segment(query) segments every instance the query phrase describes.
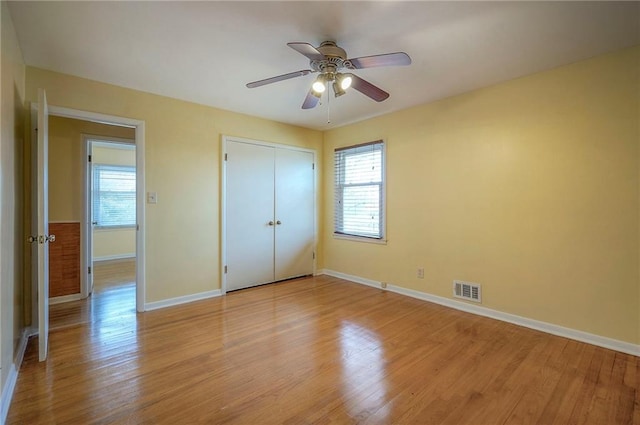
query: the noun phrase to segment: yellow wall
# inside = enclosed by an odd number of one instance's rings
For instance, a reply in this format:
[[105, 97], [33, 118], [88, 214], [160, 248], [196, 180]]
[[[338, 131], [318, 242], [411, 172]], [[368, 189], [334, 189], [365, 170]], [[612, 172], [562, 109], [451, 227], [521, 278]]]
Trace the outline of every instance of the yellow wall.
[[317, 150], [320, 158], [322, 133], [240, 114], [114, 86], [35, 68], [27, 67], [27, 100], [36, 101], [38, 87], [45, 88], [50, 105], [144, 120], [146, 125], [145, 165], [146, 189], [158, 193], [158, 204], [146, 204], [146, 303], [208, 291], [220, 288], [220, 147], [222, 135], [230, 135], [310, 148]]
[[135, 257], [136, 251], [136, 231], [132, 228], [119, 228], [115, 229], [95, 229], [93, 237], [94, 246], [93, 257], [94, 261], [108, 260], [131, 257]]
[[49, 218], [51, 222], [62, 221], [82, 221], [84, 190], [83, 176], [84, 170], [83, 143], [82, 134], [133, 139], [135, 135], [134, 129], [116, 126], [112, 126], [80, 120], [51, 116], [49, 122]]
[[[639, 94], [640, 46], [334, 130], [325, 133], [324, 142], [324, 215], [327, 219], [324, 235], [324, 266], [328, 269], [401, 286], [451, 299], [453, 279], [481, 283], [485, 307], [636, 344], [640, 343], [639, 222]], [[387, 245], [377, 245], [332, 238], [333, 191], [333, 150], [337, 147], [381, 139], [387, 141]], [[425, 267], [425, 279], [416, 279], [416, 268]]]
[[[94, 246], [93, 255], [94, 260], [102, 260], [126, 257], [134, 257], [136, 250], [136, 232], [135, 228], [119, 228], [115, 229], [94, 229], [93, 242]], [[135, 150], [131, 149], [123, 149], [94, 145], [92, 151], [92, 161], [97, 164], [104, 164], [134, 166], [136, 165], [136, 159]], [[130, 137], [135, 137], [135, 131]]]
[[0, 377], [0, 389], [4, 389], [7, 378], [12, 369], [22, 331], [25, 325], [24, 315], [23, 264], [24, 241], [26, 234], [24, 227], [23, 161], [24, 155], [24, 130], [25, 112], [24, 108], [25, 90], [25, 67], [15, 31], [6, 2], [2, 1], [0, 5], [1, 31], [1, 80], [0, 197], [1, 204], [0, 215]]

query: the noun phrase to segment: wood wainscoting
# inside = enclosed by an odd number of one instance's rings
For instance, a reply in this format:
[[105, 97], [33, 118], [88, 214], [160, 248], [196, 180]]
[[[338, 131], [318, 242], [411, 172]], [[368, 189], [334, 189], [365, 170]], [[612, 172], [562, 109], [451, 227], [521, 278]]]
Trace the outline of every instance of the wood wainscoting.
[[65, 222], [63, 223], [49, 223], [49, 234], [55, 235], [56, 239], [54, 243], [49, 244], [49, 274], [50, 298], [78, 294], [81, 292], [80, 274], [80, 222]]

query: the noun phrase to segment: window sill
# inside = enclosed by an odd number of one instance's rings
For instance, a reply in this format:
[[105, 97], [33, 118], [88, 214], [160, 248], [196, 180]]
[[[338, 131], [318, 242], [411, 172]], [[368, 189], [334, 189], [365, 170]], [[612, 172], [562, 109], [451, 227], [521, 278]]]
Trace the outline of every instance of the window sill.
[[387, 245], [387, 239], [377, 239], [357, 236], [338, 234], [334, 233], [333, 236], [334, 239], [350, 240], [351, 241], [368, 243], [382, 245]]
[[136, 229], [136, 225], [126, 225], [124, 226], [94, 226], [94, 230], [97, 231], [109, 231], [128, 230], [134, 230]]

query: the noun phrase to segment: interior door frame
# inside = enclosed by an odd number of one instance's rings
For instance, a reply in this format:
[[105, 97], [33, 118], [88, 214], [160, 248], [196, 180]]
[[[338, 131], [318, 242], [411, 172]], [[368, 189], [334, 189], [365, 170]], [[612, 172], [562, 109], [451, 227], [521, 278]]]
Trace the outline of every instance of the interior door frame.
[[[52, 105], [48, 105], [48, 115], [116, 126], [134, 128], [135, 132], [136, 158], [136, 219], [137, 223], [136, 242], [136, 312], [145, 312], [146, 276], [145, 237], [146, 230], [145, 220], [145, 121], [136, 119], [86, 111]], [[32, 323], [38, 323], [37, 312], [37, 302], [33, 305], [37, 297], [32, 296]], [[38, 111], [37, 102], [31, 103], [32, 115]], [[35, 134], [36, 122], [31, 119], [32, 134]], [[32, 293], [37, 294], [37, 288], [32, 281]], [[81, 277], [87, 278], [85, 274], [81, 272]], [[81, 247], [82, 252], [85, 247]]]
[[[83, 224], [81, 227], [81, 290], [82, 298], [88, 297], [93, 291], [93, 269], [89, 273], [89, 267], [91, 267], [93, 262], [93, 247], [92, 202], [92, 170], [93, 162], [88, 162], [88, 156], [92, 154], [93, 141], [103, 144], [125, 145], [132, 146], [137, 150], [137, 146], [134, 139], [95, 135], [82, 133], [83, 147], [83, 153], [82, 160], [84, 172], [84, 176], [83, 183], [84, 187], [83, 194]], [[136, 187], [136, 202], [138, 202], [137, 191]]]
[[220, 250], [221, 254], [219, 268], [220, 272], [221, 292], [224, 295], [227, 291], [227, 285], [225, 267], [227, 263], [227, 236], [226, 231], [227, 219], [226, 215], [227, 203], [227, 163], [226, 158], [228, 142], [237, 142], [290, 150], [312, 153], [314, 166], [313, 170], [314, 204], [314, 221], [313, 225], [314, 233], [314, 242], [313, 275], [316, 275], [317, 257], [318, 225], [318, 198], [319, 194], [318, 187], [318, 180], [317, 175], [318, 173], [317, 150], [291, 145], [281, 144], [270, 142], [232, 136], [222, 135], [221, 151], [220, 160], [221, 180], [220, 225], [221, 243]]

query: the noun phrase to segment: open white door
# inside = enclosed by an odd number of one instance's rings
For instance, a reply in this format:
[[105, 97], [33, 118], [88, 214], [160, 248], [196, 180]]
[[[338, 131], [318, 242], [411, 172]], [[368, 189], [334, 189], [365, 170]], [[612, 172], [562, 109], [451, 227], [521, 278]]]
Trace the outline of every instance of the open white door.
[[37, 247], [34, 251], [37, 263], [37, 284], [39, 343], [39, 361], [46, 360], [48, 348], [49, 312], [49, 251], [48, 242], [55, 241], [55, 235], [48, 235], [48, 110], [45, 91], [39, 88], [38, 95], [37, 136], [36, 156], [35, 167], [36, 204], [33, 209], [34, 215], [34, 227], [37, 227]]
[[93, 188], [94, 184], [93, 179], [93, 167], [90, 159], [93, 153], [93, 144], [91, 140], [86, 140], [88, 154], [86, 159], [87, 187], [87, 194], [86, 198], [87, 206], [87, 218], [88, 220], [86, 224], [87, 240], [87, 254], [86, 252], [88, 268], [87, 273], [86, 296], [92, 295], [94, 282], [93, 277], [93, 269], [94, 235], [95, 225], [98, 223], [94, 220], [93, 203]]

